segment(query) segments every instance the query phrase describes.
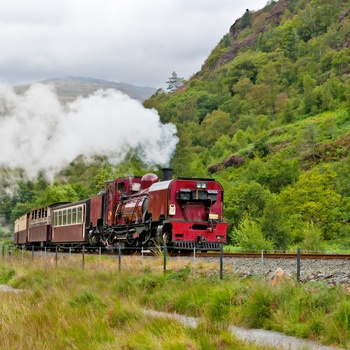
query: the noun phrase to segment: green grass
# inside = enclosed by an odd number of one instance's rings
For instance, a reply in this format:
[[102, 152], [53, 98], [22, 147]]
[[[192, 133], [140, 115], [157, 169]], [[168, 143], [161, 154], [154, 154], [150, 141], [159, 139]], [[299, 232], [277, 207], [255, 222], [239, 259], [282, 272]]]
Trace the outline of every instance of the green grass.
[[[228, 330], [228, 326], [233, 324], [242, 326], [269, 329], [347, 348], [350, 344], [350, 297], [344, 288], [315, 283], [303, 285], [290, 280], [274, 286], [268, 282], [253, 278], [245, 279], [226, 274], [223, 281], [211, 273], [212, 268], [210, 264], [198, 266], [195, 278], [191, 266], [177, 262], [177, 266], [169, 264], [170, 270], [164, 273], [162, 269], [162, 258], [148, 259], [142, 262], [137, 257], [123, 257], [123, 270], [118, 272], [117, 260], [108, 258], [87, 258], [84, 271], [79, 265], [79, 258], [73, 257], [69, 260], [61, 260], [56, 268], [54, 261], [43, 263], [42, 259], [13, 258], [0, 260], [0, 278], [12, 287], [21, 289], [22, 293], [1, 293], [0, 316], [0, 343], [2, 349], [174, 349], [263, 349], [238, 341]], [[173, 319], [144, 313], [143, 309], [172, 312], [200, 318], [198, 328], [187, 327]]]

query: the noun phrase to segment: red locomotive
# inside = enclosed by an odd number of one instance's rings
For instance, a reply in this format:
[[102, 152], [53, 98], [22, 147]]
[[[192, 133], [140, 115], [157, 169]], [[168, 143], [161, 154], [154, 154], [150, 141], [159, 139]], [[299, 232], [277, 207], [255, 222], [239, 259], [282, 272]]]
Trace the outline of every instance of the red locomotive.
[[42, 247], [46, 246], [77, 247], [84, 245], [88, 247], [112, 247], [131, 248], [152, 247], [165, 244], [169, 247], [177, 250], [198, 248], [205, 250], [217, 248], [226, 241], [226, 234], [228, 223], [224, 222], [222, 217], [223, 205], [223, 189], [219, 183], [211, 179], [187, 178], [172, 179], [172, 169], [163, 169], [163, 181], [159, 181], [158, 177], [154, 174], [147, 174], [142, 177], [125, 177], [106, 182], [104, 191], [91, 198], [77, 202], [55, 204], [32, 211], [16, 220], [14, 234], [14, 241], [16, 245], [25, 246], [34, 245]]

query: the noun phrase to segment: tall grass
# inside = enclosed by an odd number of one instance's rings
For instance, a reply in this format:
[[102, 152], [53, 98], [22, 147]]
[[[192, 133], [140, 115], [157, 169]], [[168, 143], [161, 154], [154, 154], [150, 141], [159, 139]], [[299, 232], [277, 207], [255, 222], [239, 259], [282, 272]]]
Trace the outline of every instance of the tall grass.
[[[147, 297], [157, 294], [164, 287], [170, 296], [178, 290], [178, 284], [182, 285], [182, 291], [188, 280], [190, 269], [185, 267], [179, 271], [163, 273], [158, 271], [162, 266], [153, 265], [154, 272], [136, 259], [125, 259], [122, 271], [118, 271], [116, 262], [111, 259], [88, 259], [84, 271], [79, 264], [79, 259], [72, 258], [68, 265], [61, 261], [57, 268], [54, 261], [44, 263], [40, 259], [36, 261], [17, 259], [0, 263], [0, 279], [15, 288], [21, 289], [21, 293], [9, 293], [1, 292], [0, 317], [0, 349], [20, 350], [39, 349], [188, 349], [261, 349], [257, 346], [251, 347], [235, 339], [233, 335], [225, 330], [206, 327], [193, 329], [185, 327], [175, 320], [163, 317], [155, 317], [142, 312], [145, 306], [153, 307], [155, 303]], [[168, 298], [164, 295], [162, 303], [159, 303], [159, 309], [166, 305]], [[172, 307], [175, 312], [181, 306], [180, 299], [178, 295], [177, 306]], [[196, 301], [194, 296], [192, 301], [194, 313]]]
[[[330, 287], [324, 284], [312, 283], [304, 285], [289, 280], [273, 287], [269, 282], [252, 278], [244, 279], [231, 275], [222, 280], [211, 272], [211, 266], [202, 265], [200, 274], [196, 278], [190, 265], [177, 261], [177, 266], [168, 265], [171, 269], [164, 273], [162, 269], [162, 259], [148, 259], [143, 261], [135, 257], [123, 258], [123, 269], [119, 272], [117, 260], [108, 258], [87, 258], [84, 270], [77, 258], [73, 257], [56, 265], [54, 261], [12, 259], [0, 262], [0, 281], [20, 289], [20, 293], [1, 293], [0, 316], [0, 339], [1, 349], [134, 349], [259, 349], [259, 347], [239, 342], [227, 329], [232, 324], [250, 327], [270, 329], [347, 348], [350, 344], [350, 297], [343, 287]], [[174, 319], [144, 313], [143, 309], [173, 312], [200, 318], [200, 322], [197, 328], [186, 327]]]

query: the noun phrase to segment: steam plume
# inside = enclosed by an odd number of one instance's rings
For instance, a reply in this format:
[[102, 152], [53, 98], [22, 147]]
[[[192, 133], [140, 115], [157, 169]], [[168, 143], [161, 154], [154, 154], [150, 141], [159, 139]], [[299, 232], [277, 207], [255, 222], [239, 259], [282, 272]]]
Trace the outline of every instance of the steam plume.
[[12, 168], [23, 168], [29, 178], [35, 178], [40, 171], [44, 171], [49, 180], [79, 155], [83, 155], [88, 159], [96, 155], [106, 155], [111, 163], [116, 164], [122, 161], [127, 153], [132, 149], [137, 149], [140, 158], [149, 166], [156, 165], [167, 165], [175, 149], [178, 139], [176, 135], [176, 127], [172, 124], [162, 124], [158, 114], [155, 110], [145, 109], [140, 102], [132, 99], [123, 93], [112, 90], [100, 90], [86, 98], [81, 97], [64, 107], [60, 103], [52, 87], [40, 84], [33, 84], [24, 95], [18, 95], [9, 89], [3, 89], [0, 93], [1, 104], [0, 117], [0, 165]]

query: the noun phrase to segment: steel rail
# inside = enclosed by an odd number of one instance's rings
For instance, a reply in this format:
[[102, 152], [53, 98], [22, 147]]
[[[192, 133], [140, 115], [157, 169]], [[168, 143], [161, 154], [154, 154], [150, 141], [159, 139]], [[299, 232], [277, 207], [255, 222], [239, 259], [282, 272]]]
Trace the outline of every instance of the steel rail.
[[[229, 258], [262, 258], [260, 257], [275, 259], [296, 259], [298, 255], [295, 253], [242, 253], [224, 252], [222, 257]], [[310, 253], [301, 253], [300, 256], [301, 259], [313, 259], [328, 260], [326, 259], [332, 260], [339, 259], [346, 260], [350, 260], [350, 254], [332, 254]], [[200, 252], [196, 254], [199, 257], [219, 257], [219, 253], [215, 252]]]

